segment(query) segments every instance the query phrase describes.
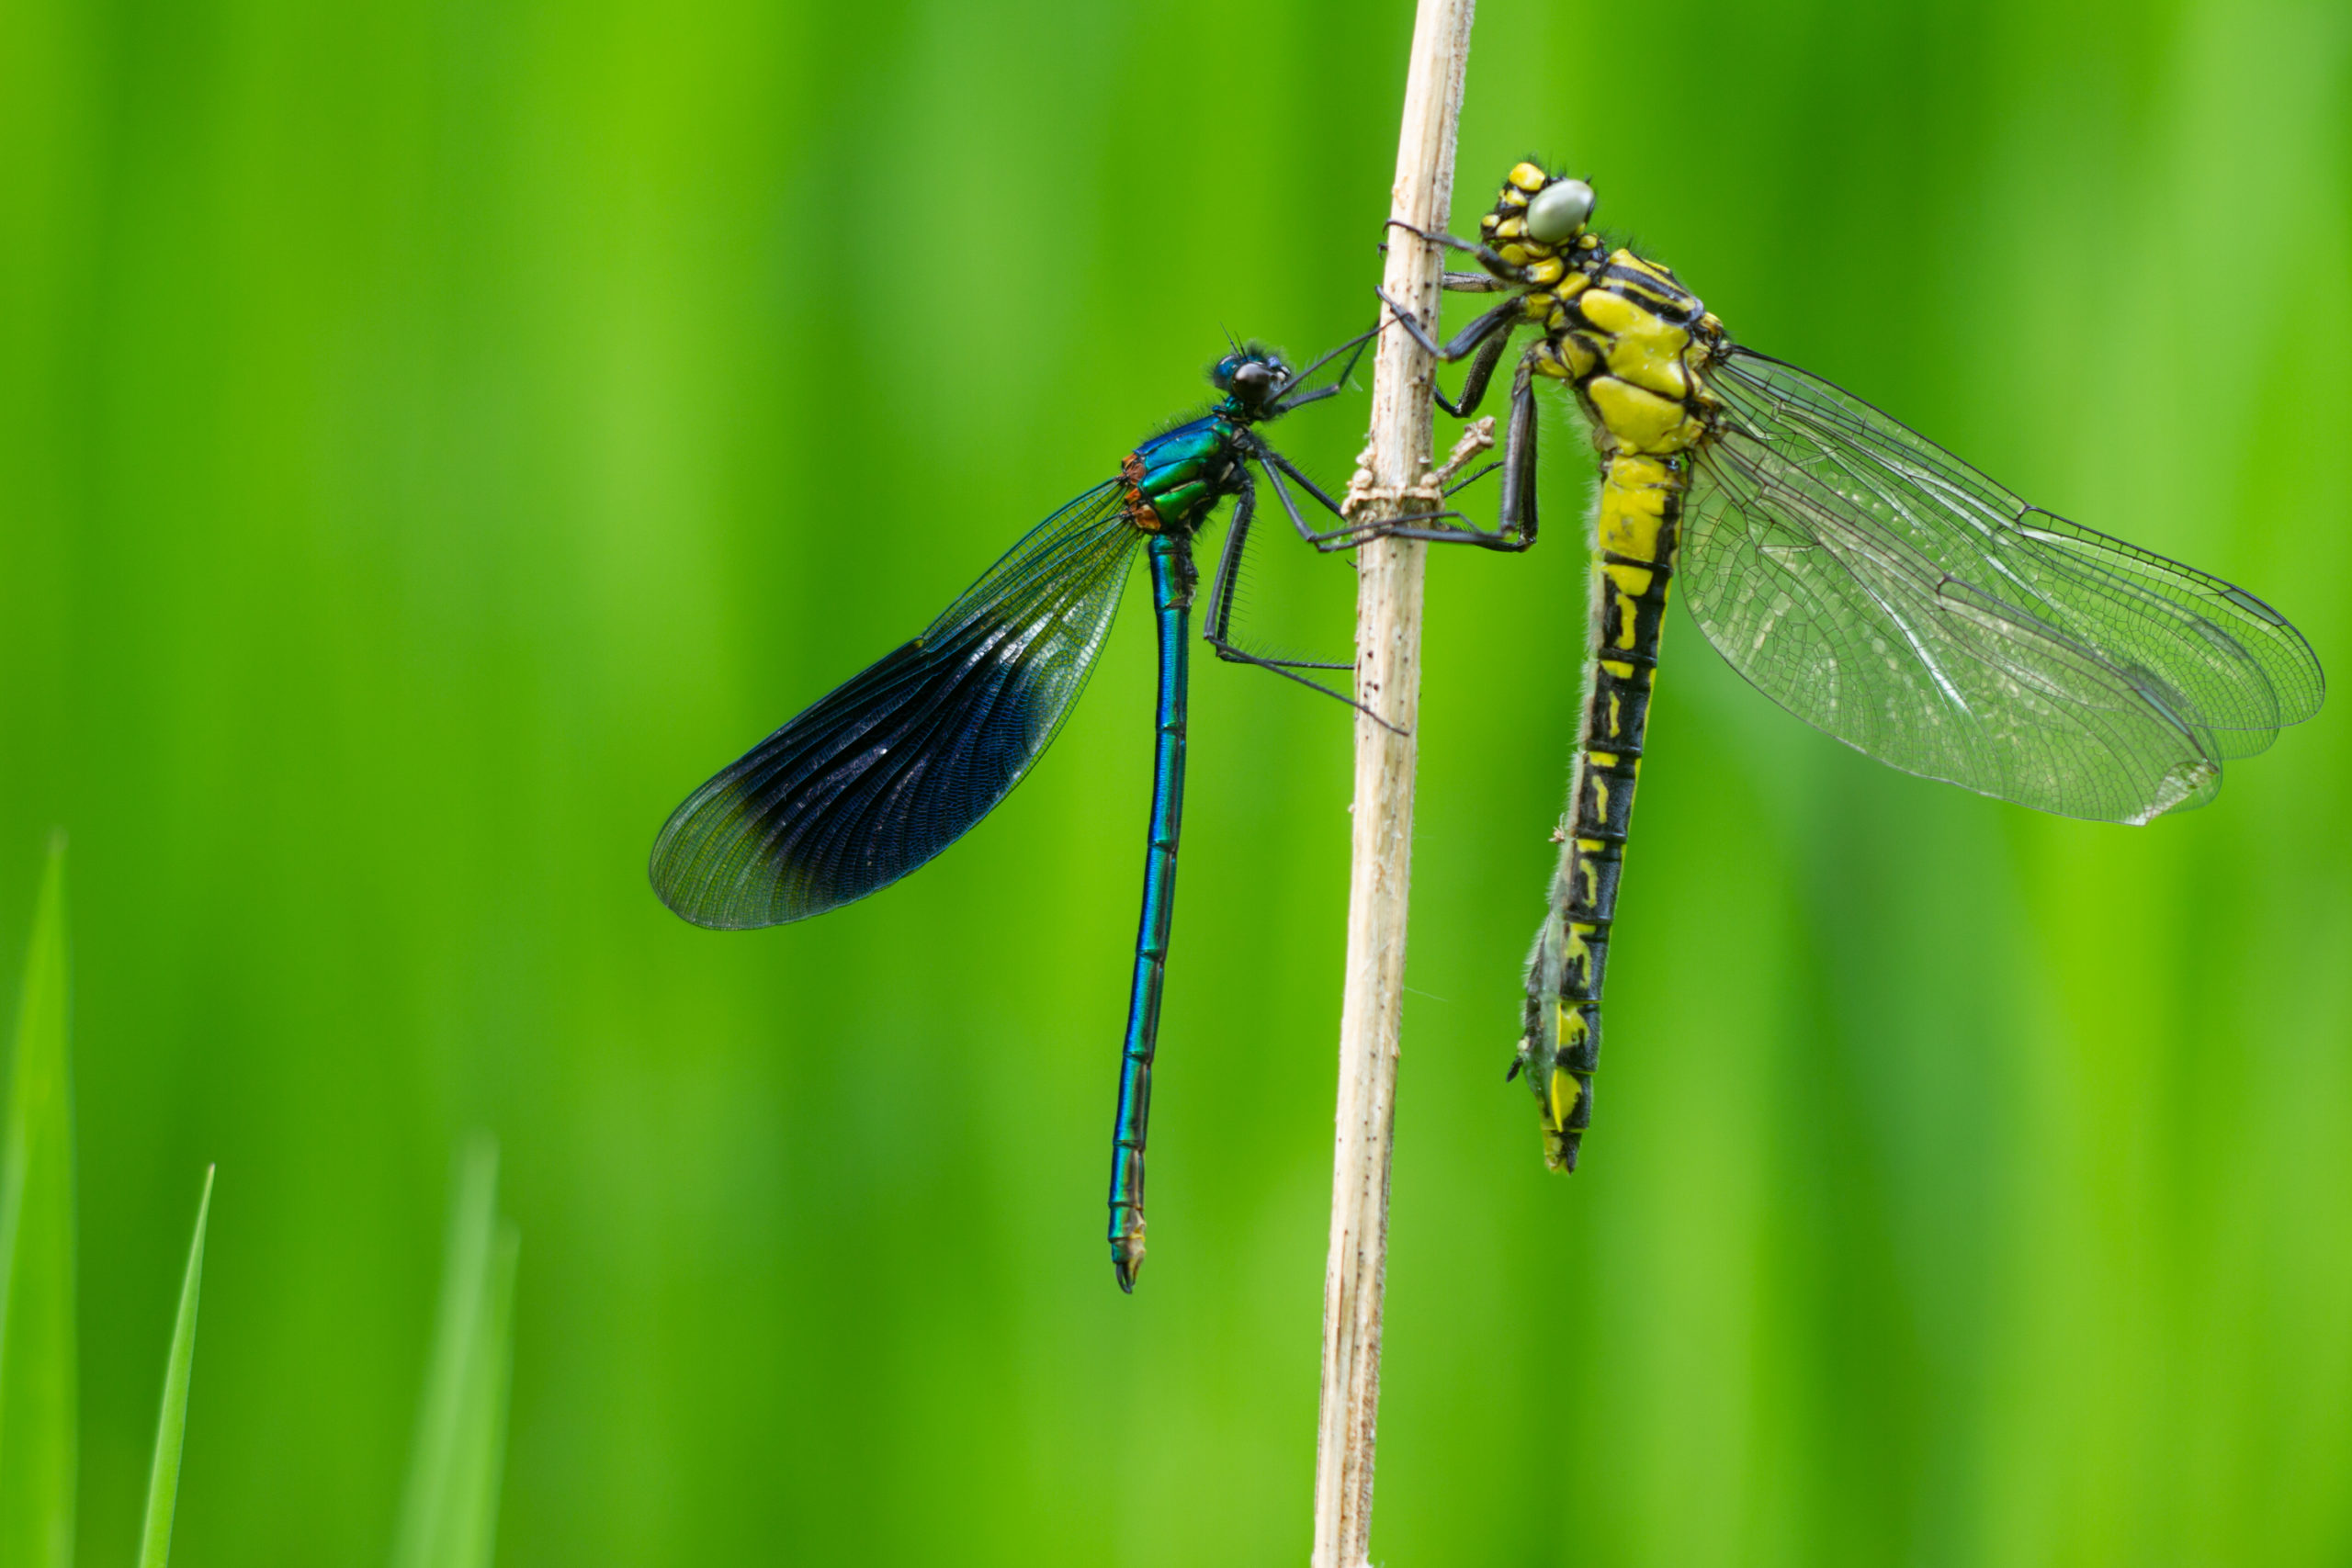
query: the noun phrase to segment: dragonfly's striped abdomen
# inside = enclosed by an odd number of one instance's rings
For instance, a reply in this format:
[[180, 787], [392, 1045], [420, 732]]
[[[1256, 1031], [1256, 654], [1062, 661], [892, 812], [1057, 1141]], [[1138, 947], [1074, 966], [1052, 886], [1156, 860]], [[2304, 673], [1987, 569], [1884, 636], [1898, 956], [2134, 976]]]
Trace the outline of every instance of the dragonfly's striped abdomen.
[[1585, 674], [1586, 704], [1551, 905], [1532, 964], [1521, 1055], [1541, 1104], [1547, 1161], [1559, 1168], [1574, 1169], [1581, 1132], [1589, 1121], [1591, 1082], [1600, 1046], [1600, 998], [1668, 599], [1687, 476], [1679, 458], [1622, 454], [1610, 459], [1602, 476], [1597, 531], [1593, 640]]
[[1555, 287], [1531, 296], [1528, 310], [1547, 333], [1534, 362], [1538, 371], [1572, 382], [1591, 421], [1603, 462], [1594, 535], [1592, 621], [1584, 680], [1586, 701], [1549, 910], [1531, 959], [1520, 1060], [1541, 1107], [1547, 1162], [1573, 1170], [1590, 1106], [1600, 1043], [1600, 997], [1690, 470], [1690, 454], [1708, 440], [1716, 406], [1697, 376], [1717, 336], [1711, 318], [1668, 272], [1622, 250], [1608, 256], [1586, 254]]

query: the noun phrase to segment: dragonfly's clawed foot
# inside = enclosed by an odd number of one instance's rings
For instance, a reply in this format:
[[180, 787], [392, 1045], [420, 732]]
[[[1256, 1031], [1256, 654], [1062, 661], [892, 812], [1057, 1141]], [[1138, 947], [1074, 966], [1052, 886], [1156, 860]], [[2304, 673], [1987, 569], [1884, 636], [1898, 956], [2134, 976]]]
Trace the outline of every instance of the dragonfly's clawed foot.
[[1426, 231], [1401, 220], [1391, 219], [1386, 221], [1386, 228], [1401, 230], [1426, 243], [1437, 245], [1443, 249], [1476, 256], [1482, 265], [1490, 268], [1505, 265], [1496, 254], [1486, 245], [1464, 241], [1446, 232]]
[[1443, 358], [1443, 350], [1413, 310], [1397, 301], [1382, 286], [1374, 285], [1374, 293], [1387, 308], [1396, 324], [1401, 325], [1416, 344], [1433, 355]]

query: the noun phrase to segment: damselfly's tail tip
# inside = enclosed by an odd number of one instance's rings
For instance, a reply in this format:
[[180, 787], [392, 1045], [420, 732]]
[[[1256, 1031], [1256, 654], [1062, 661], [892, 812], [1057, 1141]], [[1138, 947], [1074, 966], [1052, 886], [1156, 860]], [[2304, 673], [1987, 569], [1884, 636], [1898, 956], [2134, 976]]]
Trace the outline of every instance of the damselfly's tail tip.
[[1115, 1280], [1123, 1292], [1130, 1295], [1134, 1292], [1144, 1258], [1144, 1247], [1138, 1226], [1137, 1233], [1115, 1237], [1111, 1246]]

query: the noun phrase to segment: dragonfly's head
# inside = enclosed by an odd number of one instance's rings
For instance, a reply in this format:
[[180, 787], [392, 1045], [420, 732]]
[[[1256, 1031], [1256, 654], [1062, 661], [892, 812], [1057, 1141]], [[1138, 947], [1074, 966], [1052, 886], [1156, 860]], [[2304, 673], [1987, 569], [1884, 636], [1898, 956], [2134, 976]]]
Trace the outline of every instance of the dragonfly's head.
[[1212, 366], [1208, 375], [1213, 385], [1226, 397], [1228, 412], [1248, 420], [1269, 417], [1293, 380], [1293, 372], [1277, 354], [1255, 343], [1242, 345]]
[[1595, 248], [1600, 242], [1587, 229], [1597, 201], [1593, 187], [1585, 180], [1550, 174], [1532, 162], [1522, 162], [1510, 171], [1497, 204], [1481, 220], [1481, 239], [1509, 264], [1521, 266], [1573, 250]]

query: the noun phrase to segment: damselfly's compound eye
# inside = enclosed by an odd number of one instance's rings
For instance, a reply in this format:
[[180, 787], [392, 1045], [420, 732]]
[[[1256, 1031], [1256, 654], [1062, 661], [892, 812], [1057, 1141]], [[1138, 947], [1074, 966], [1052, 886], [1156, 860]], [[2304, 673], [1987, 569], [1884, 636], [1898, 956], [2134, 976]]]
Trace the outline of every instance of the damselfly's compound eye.
[[1532, 198], [1525, 216], [1527, 236], [1544, 245], [1556, 245], [1572, 240], [1589, 220], [1595, 207], [1595, 195], [1590, 186], [1582, 180], [1566, 179], [1554, 182]]
[[1230, 384], [1232, 391], [1245, 402], [1255, 405], [1267, 403], [1279, 395], [1290, 380], [1290, 372], [1277, 360], [1245, 356], [1231, 372]]

